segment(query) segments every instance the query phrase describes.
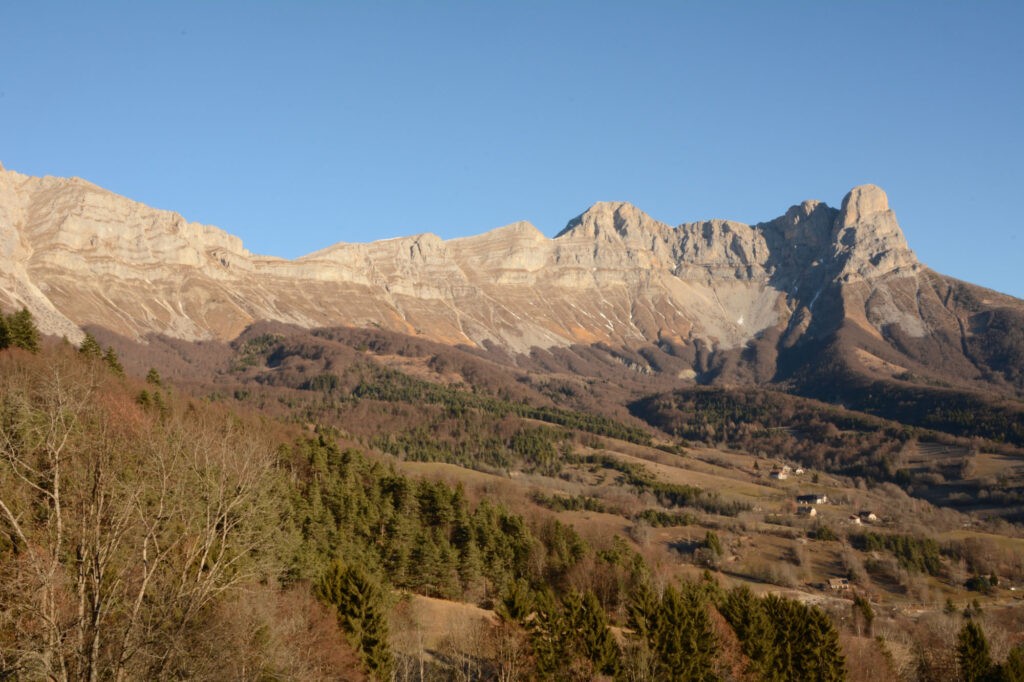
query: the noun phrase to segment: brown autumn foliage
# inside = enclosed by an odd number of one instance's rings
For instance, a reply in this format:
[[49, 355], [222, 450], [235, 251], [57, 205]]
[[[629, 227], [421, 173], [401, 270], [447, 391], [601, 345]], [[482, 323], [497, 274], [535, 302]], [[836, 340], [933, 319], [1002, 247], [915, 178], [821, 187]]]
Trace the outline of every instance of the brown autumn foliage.
[[[178, 410], [145, 409], [132, 398], [131, 389], [97, 362], [89, 361], [66, 349], [38, 356], [15, 352], [0, 353], [0, 596], [0, 671], [27, 679], [161, 679], [180, 676], [195, 666], [196, 633], [219, 631], [233, 636], [209, 639], [217, 650], [203, 660], [253, 658], [241, 619], [274, 625], [262, 633], [264, 666], [285, 671], [304, 658], [296, 649], [302, 639], [286, 629], [289, 617], [298, 630], [322, 631], [324, 626], [309, 614], [296, 621], [294, 597], [259, 588], [278, 573], [280, 495], [272, 450], [250, 429], [222, 410], [193, 406]], [[260, 609], [224, 608], [244, 590], [273, 597]], [[338, 666], [327, 646], [320, 653], [325, 671]], [[225, 678], [214, 669], [206, 679]], [[305, 672], [290, 677], [309, 680]]]

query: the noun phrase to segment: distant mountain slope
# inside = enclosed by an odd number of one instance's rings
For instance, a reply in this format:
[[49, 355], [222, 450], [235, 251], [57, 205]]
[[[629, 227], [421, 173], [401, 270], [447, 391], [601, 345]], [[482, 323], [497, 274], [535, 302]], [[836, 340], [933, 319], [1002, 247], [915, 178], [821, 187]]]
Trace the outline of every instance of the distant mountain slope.
[[46, 332], [80, 339], [82, 326], [98, 326], [139, 341], [154, 333], [185, 340], [232, 339], [256, 321], [278, 321], [305, 327], [374, 327], [444, 343], [522, 354], [599, 346], [618, 350], [631, 368], [700, 383], [781, 383], [806, 391], [840, 371], [871, 381], [991, 390], [1011, 396], [1024, 391], [1024, 302], [939, 275], [920, 264], [907, 244], [883, 190], [870, 184], [852, 189], [838, 210], [816, 201], [803, 202], [773, 221], [752, 225], [717, 220], [671, 227], [624, 203], [598, 203], [572, 221], [555, 239], [548, 239], [528, 223], [518, 223], [474, 237], [444, 241], [431, 233], [365, 244], [338, 244], [292, 261], [250, 254], [235, 236], [120, 197], [80, 179], [35, 178], [0, 169], [0, 303], [8, 309], [27, 304]]

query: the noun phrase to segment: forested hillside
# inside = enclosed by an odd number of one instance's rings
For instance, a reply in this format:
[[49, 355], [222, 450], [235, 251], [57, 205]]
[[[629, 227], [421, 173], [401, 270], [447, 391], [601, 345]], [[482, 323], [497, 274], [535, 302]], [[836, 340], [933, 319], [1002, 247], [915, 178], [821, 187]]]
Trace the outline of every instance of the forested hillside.
[[[366, 358], [307, 376], [307, 386], [232, 395], [197, 395], [168, 383], [157, 369], [127, 376], [117, 353], [89, 337], [79, 346], [39, 339], [28, 316], [5, 318], [7, 334], [0, 361], [0, 677], [16, 679], [399, 679], [708, 680], [867, 679], [872, 665], [909, 679], [944, 679], [970, 667], [1011, 680], [1024, 649], [1009, 633], [1021, 622], [998, 596], [1019, 569], [999, 553], [985, 555], [965, 541], [937, 543], [887, 529], [849, 533], [828, 521], [807, 527], [764, 514], [760, 506], [789, 494], [756, 480], [745, 464], [725, 466], [638, 425], [517, 395], [429, 381]], [[883, 609], [902, 589], [975, 590], [974, 605], [928, 615], [961, 636], [963, 652], [947, 650], [937, 624]], [[834, 570], [817, 564], [843, 555], [854, 598], [825, 598], [785, 573], [799, 570], [814, 581]], [[730, 406], [718, 398], [694, 407], [719, 434]], [[956, 588], [958, 561], [970, 567], [974, 588]], [[889, 633], [896, 645], [873, 640], [872, 631]], [[273, 342], [258, 349], [259, 359], [274, 355]], [[845, 484], [821, 474], [831, 491]]]

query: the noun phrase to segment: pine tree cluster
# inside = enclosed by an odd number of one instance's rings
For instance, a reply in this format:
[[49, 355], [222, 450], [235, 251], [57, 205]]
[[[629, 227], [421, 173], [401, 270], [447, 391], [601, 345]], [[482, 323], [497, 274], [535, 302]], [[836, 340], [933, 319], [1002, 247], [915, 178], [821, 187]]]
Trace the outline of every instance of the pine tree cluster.
[[40, 335], [31, 312], [24, 307], [20, 310], [8, 315], [0, 315], [0, 349], [11, 347], [17, 347], [34, 353], [39, 351], [40, 345]]
[[102, 361], [113, 374], [124, 377], [125, 371], [114, 348], [109, 346], [104, 351], [93, 335], [87, 331], [83, 340], [79, 347], [79, 353], [85, 357], [98, 361]]

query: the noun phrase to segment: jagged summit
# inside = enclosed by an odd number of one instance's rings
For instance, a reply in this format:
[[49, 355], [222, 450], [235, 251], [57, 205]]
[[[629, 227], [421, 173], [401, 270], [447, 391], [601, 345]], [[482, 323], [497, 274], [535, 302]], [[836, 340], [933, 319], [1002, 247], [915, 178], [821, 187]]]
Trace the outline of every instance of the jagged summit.
[[872, 184], [866, 184], [855, 187], [844, 197], [841, 208], [842, 216], [842, 223], [844, 227], [856, 224], [878, 213], [889, 211], [888, 197], [880, 187]]
[[909, 248], [882, 189], [873, 184], [854, 187], [846, 196], [839, 211], [818, 200], [809, 200], [793, 206], [780, 218], [753, 226], [731, 220], [709, 220], [672, 227], [653, 218], [632, 204], [625, 202], [598, 202], [572, 221], [556, 236], [556, 240], [582, 240], [600, 243], [631, 243], [649, 248], [654, 258], [675, 262], [675, 268], [748, 269], [748, 276], [800, 276], [797, 272], [787, 274], [786, 270], [805, 269], [827, 263], [837, 264], [836, 276], [868, 278], [876, 275], [917, 266], [916, 258]]
[[569, 221], [565, 228], [556, 235], [555, 239], [566, 238], [586, 238], [613, 239], [654, 233], [669, 229], [668, 225], [654, 219], [634, 205], [627, 202], [597, 202], [577, 217]]
[[841, 211], [836, 219], [833, 235], [835, 246], [835, 258], [842, 263], [842, 276], [847, 278], [854, 277], [871, 277], [892, 272], [912, 270], [918, 267], [917, 258], [908, 245], [894, 213], [889, 207], [888, 198], [882, 189], [874, 185], [863, 185], [855, 188], [844, 198]]

